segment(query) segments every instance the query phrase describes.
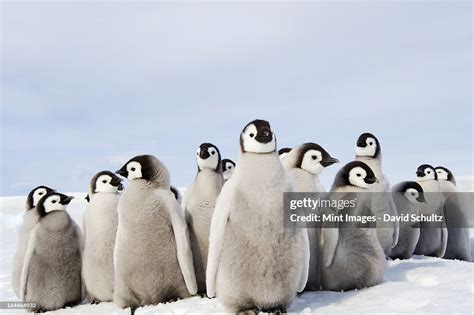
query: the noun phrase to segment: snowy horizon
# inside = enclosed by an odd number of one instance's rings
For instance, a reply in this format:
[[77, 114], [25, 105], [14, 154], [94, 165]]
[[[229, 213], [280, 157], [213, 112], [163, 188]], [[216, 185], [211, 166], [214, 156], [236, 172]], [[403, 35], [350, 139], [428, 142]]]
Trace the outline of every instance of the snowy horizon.
[[169, 167], [173, 186], [186, 187], [193, 181], [196, 173], [195, 150], [201, 142], [210, 142], [218, 145], [223, 158], [238, 159], [240, 131], [246, 123], [258, 117], [270, 121], [280, 147], [295, 146], [305, 142], [317, 142], [342, 163], [327, 168], [320, 177], [327, 189], [340, 167], [353, 159], [356, 139], [362, 132], [373, 132], [381, 142], [384, 171], [391, 183], [414, 179], [416, 168], [425, 163], [449, 167], [456, 177], [473, 176], [472, 115], [472, 2], [324, 2], [300, 3], [181, 3], [5, 2], [1, 3], [2, 64], [0, 129], [1, 143], [0, 196], [25, 195], [35, 186], [44, 184], [62, 191], [86, 191], [91, 177], [100, 170], [115, 171], [136, 154], [154, 154]]

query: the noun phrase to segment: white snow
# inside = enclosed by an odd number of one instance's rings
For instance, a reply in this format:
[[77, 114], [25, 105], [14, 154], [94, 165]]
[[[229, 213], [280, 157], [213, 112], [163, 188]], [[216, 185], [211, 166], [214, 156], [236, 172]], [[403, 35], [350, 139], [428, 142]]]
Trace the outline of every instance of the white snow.
[[[298, 313], [445, 313], [470, 314], [474, 313], [474, 264], [466, 262], [448, 260], [418, 256], [404, 261], [397, 260], [388, 262], [388, 267], [382, 284], [361, 290], [342, 292], [316, 292], [306, 293], [296, 298], [288, 311]], [[1, 239], [0, 256], [0, 301], [19, 301], [11, 288], [11, 264], [14, 253], [18, 229], [22, 221], [22, 213], [24, 209], [25, 197], [0, 197], [0, 235]], [[220, 313], [226, 312], [217, 299], [193, 297], [175, 302], [143, 307], [137, 310], [135, 314], [152, 314], [156, 313], [179, 314], [197, 314]], [[59, 310], [53, 313], [64, 314], [131, 314], [129, 309], [122, 310], [112, 303], [102, 303], [97, 305], [91, 305], [85, 304], [70, 308]], [[76, 197], [71, 203], [68, 210], [74, 220], [80, 224], [86, 204], [85, 193], [72, 193]], [[16, 310], [0, 310], [1, 314], [24, 312]], [[472, 186], [473, 181], [466, 181]]]

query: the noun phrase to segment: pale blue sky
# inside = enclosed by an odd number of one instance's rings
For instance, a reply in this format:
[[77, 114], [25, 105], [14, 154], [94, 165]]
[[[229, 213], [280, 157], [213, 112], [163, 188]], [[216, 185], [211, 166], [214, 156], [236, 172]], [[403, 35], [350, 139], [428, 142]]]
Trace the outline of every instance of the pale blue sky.
[[[422, 2], [341, 2], [234, 4], [198, 3], [192, 4], [111, 2], [107, 3], [79, 2], [22, 3], [2, 2], [1, 141], [1, 195], [25, 194], [36, 185], [45, 184], [62, 191], [86, 191], [89, 180], [96, 172], [105, 169], [115, 170], [135, 154], [151, 153], [162, 159], [170, 170], [174, 185], [187, 186], [195, 177], [195, 149], [202, 142], [212, 142], [220, 147], [223, 157], [237, 159], [239, 132], [248, 121], [257, 118], [269, 119], [281, 146], [293, 146], [307, 141], [317, 142], [335, 157], [346, 163], [353, 158], [355, 141], [360, 133], [368, 131], [376, 134], [381, 140], [385, 171], [392, 183], [414, 178], [416, 167], [421, 163], [443, 164], [457, 175], [472, 175], [472, 5], [470, 1]], [[321, 177], [328, 187], [340, 164], [328, 169]]]

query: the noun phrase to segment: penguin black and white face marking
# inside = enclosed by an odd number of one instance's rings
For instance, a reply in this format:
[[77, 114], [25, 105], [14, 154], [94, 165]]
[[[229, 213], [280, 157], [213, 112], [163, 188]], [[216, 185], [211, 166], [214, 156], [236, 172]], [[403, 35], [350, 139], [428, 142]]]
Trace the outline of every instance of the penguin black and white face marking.
[[328, 152], [319, 145], [315, 143], [305, 143], [303, 145], [298, 158], [296, 166], [302, 169], [307, 171], [312, 174], [316, 175], [320, 174], [323, 169], [335, 163], [340, 161], [331, 157]]
[[435, 169], [435, 170], [437, 174], [438, 180], [446, 180], [456, 184], [456, 182], [454, 176], [450, 170], [445, 167], [441, 166], [437, 166]]
[[143, 179], [149, 181], [153, 177], [152, 167], [150, 159], [150, 156], [146, 155], [140, 155], [142, 156], [137, 156], [128, 161], [123, 167], [115, 172], [115, 173], [128, 179], [128, 180]]
[[423, 189], [419, 183], [413, 181], [409, 181], [404, 183], [400, 190], [404, 195], [407, 200], [412, 203], [415, 204], [422, 202], [426, 202]]
[[67, 206], [74, 197], [65, 195], [54, 191], [51, 191], [41, 198], [36, 207], [38, 213], [41, 218], [45, 216], [53, 211], [65, 211]]
[[374, 184], [377, 180], [374, 173], [370, 167], [366, 164], [360, 161], [352, 161], [344, 166], [338, 173], [336, 176], [336, 180], [334, 186], [335, 187], [350, 186], [354, 186], [366, 189], [369, 185]]
[[235, 164], [232, 160], [228, 159], [223, 159], [222, 162], [222, 168], [224, 179], [226, 180], [230, 178], [235, 168]]
[[257, 119], [247, 124], [244, 128], [240, 136], [240, 146], [242, 152], [261, 153], [266, 153], [275, 152], [276, 148], [276, 139], [271, 129], [270, 125], [268, 121], [262, 120]]
[[438, 179], [437, 174], [435, 170], [432, 166], [427, 164], [424, 164], [419, 166], [416, 172], [417, 177], [418, 181], [436, 180]]
[[217, 147], [210, 143], [202, 143], [197, 150], [197, 155], [196, 159], [199, 171], [206, 169], [210, 169], [219, 172], [221, 167], [220, 162], [221, 164], [221, 158], [220, 153]]
[[27, 210], [31, 210], [33, 208], [38, 204], [39, 200], [49, 192], [53, 191], [54, 190], [46, 186], [39, 186], [30, 191], [30, 192], [27, 197]]
[[369, 133], [364, 133], [359, 136], [359, 137], [356, 144], [356, 156], [363, 157], [372, 157], [377, 158], [380, 154], [380, 145], [378, 140], [373, 134]]
[[285, 147], [287, 148], [281, 148], [278, 152], [278, 154], [281, 160], [282, 159], [293, 149], [291, 148], [289, 148]]
[[91, 181], [91, 189], [92, 193], [116, 193], [123, 190], [122, 179], [113, 173], [109, 171], [101, 171], [94, 176]]

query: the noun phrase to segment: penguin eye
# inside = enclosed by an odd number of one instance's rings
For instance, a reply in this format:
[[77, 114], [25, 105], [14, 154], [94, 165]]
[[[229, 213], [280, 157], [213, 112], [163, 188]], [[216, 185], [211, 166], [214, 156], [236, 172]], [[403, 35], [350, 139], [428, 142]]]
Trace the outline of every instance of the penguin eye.
[[57, 201], [56, 200], [52, 200], [52, 202], [54, 205]]
[[249, 136], [253, 138], [255, 135], [252, 133], [250, 133]]
[[39, 195], [43, 195], [43, 192], [39, 192]]
[[211, 154], [214, 155], [215, 153], [214, 149], [212, 152], [211, 150]]
[[315, 155], [313, 155], [311, 156], [313, 160], [316, 160], [317, 158], [317, 156]]
[[431, 172], [432, 171], [427, 171], [427, 174], [430, 174]]
[[105, 183], [103, 184], [107, 183], [107, 180], [102, 180], [102, 183]]
[[231, 168], [231, 166], [228, 166], [227, 169], [230, 170]]
[[373, 145], [373, 142], [369, 142], [369, 145]]
[[357, 177], [361, 177], [361, 174], [359, 173], [356, 174]]
[[131, 169], [132, 172], [136, 170], [133, 166]]
[[415, 196], [415, 193], [413, 192], [410, 194], [413, 196]]

